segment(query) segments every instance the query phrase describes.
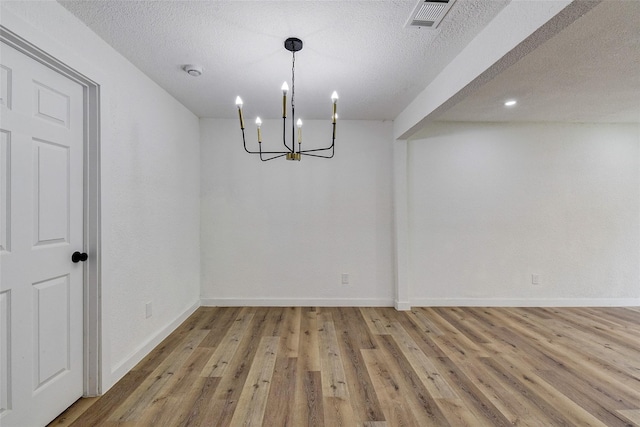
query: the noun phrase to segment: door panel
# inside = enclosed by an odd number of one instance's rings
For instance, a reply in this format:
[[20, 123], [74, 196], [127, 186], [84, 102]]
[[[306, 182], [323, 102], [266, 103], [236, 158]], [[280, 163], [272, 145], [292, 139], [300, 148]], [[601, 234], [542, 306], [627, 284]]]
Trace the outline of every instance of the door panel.
[[0, 416], [7, 411], [11, 404], [10, 372], [10, 366], [9, 364], [11, 351], [10, 346], [11, 314], [9, 309], [10, 307], [10, 290], [0, 292]]
[[46, 121], [68, 128], [69, 124], [70, 103], [70, 99], [68, 95], [59, 92], [39, 82], [34, 81], [34, 116]]
[[69, 147], [59, 145], [49, 141], [33, 139], [33, 165], [34, 175], [33, 199], [35, 207], [34, 216], [34, 235], [35, 239], [34, 246], [39, 246], [69, 242], [69, 170]]
[[38, 389], [70, 369], [69, 324], [69, 276], [53, 278], [33, 285], [34, 327], [33, 336], [35, 337], [34, 344], [34, 391]]
[[0, 64], [0, 105], [10, 108], [11, 106], [10, 100], [11, 100], [9, 88], [11, 87], [11, 69]]
[[71, 253], [83, 250], [83, 148], [84, 142], [83, 87], [0, 42], [0, 168], [0, 246], [0, 374], [2, 378], [0, 389], [0, 423], [1, 427], [45, 425], [80, 397], [83, 390], [83, 263], [71, 263]]
[[0, 130], [0, 253], [6, 251], [11, 251], [10, 247], [11, 238], [10, 233], [11, 227], [10, 222], [11, 206], [10, 208], [11, 180], [10, 166], [11, 150], [10, 132]]

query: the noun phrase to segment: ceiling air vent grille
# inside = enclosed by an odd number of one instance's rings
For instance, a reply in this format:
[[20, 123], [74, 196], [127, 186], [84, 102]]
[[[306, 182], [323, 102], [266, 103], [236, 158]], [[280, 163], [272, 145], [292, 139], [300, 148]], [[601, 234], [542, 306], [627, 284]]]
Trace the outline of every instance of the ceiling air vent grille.
[[423, 27], [436, 29], [447, 13], [455, 1], [456, 0], [429, 0], [431, 1], [420, 0], [406, 24], [405, 27]]

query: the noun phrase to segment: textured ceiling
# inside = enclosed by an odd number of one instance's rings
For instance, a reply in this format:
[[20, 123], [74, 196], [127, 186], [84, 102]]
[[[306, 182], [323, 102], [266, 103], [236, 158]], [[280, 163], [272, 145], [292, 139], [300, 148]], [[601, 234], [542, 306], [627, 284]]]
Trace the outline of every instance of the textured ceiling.
[[[236, 95], [244, 97], [246, 117], [278, 118], [280, 114], [280, 85], [291, 77], [291, 54], [283, 48], [282, 42], [291, 35], [301, 38], [306, 45], [296, 56], [296, 109], [303, 118], [324, 119], [331, 115], [330, 94], [335, 89], [340, 94], [339, 114], [342, 119], [394, 119], [510, 0], [457, 0], [437, 30], [408, 28], [404, 26], [416, 4], [417, 0], [313, 1], [61, 1], [60, 3], [199, 117], [236, 118], [234, 102]], [[204, 75], [195, 79], [180, 69], [185, 64], [198, 64], [204, 66]]]
[[[305, 41], [304, 49], [296, 55], [296, 110], [303, 118], [322, 119], [330, 117], [330, 93], [336, 89], [340, 95], [339, 114], [342, 119], [394, 119], [468, 44], [508, 4], [510, 0], [457, 0], [437, 30], [403, 28], [418, 0], [313, 1], [309, 0], [268, 1], [96, 1], [58, 0], [62, 4], [145, 73], [197, 115], [201, 117], [236, 118], [235, 95], [243, 96], [246, 117], [276, 118], [280, 116], [280, 85], [291, 78], [291, 54], [281, 46], [284, 39], [293, 35]], [[464, 90], [452, 95], [428, 120], [475, 121], [640, 122], [640, 0], [575, 0], [585, 4], [586, 13], [576, 20], [552, 22], [528, 40], [529, 44], [536, 43], [536, 36], [546, 40], [521, 59], [487, 78], [487, 73]], [[204, 66], [204, 74], [197, 78], [187, 75], [180, 67], [190, 63]], [[518, 100], [517, 107], [506, 109], [502, 103], [511, 97]], [[553, 0], [513, 0], [521, 2], [544, 2]], [[553, 34], [547, 40], [545, 31]]]
[[[629, 123], [640, 123], [640, 0], [608, 0], [600, 3], [526, 56], [468, 95], [451, 108], [432, 118], [444, 121], [542, 121]], [[505, 108], [503, 104], [507, 99], [517, 99], [517, 107]]]

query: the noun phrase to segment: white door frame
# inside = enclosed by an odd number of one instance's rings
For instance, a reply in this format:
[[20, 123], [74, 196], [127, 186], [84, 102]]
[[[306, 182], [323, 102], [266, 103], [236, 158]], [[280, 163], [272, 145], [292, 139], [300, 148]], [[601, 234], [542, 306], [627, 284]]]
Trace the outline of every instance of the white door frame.
[[84, 311], [83, 315], [84, 329], [84, 374], [84, 396], [96, 396], [102, 394], [101, 363], [101, 287], [100, 178], [100, 85], [45, 52], [0, 24], [0, 40], [36, 61], [78, 83], [83, 87], [84, 135], [84, 195], [84, 244], [83, 251], [89, 253], [89, 259], [84, 263]]

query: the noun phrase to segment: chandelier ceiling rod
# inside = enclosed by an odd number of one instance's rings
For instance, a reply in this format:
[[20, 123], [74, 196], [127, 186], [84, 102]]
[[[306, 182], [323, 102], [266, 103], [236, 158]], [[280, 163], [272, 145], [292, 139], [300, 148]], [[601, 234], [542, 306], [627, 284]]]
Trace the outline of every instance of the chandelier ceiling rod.
[[[302, 138], [302, 119], [295, 120], [295, 53], [301, 50], [303, 46], [303, 42], [299, 38], [292, 37], [285, 40], [284, 45], [285, 49], [292, 52], [291, 107], [291, 146], [287, 145], [286, 136], [287, 102], [287, 95], [289, 88], [286, 80], [281, 87], [283, 96], [282, 105], [283, 130], [282, 135], [283, 144], [287, 151], [263, 151], [262, 146], [261, 119], [257, 116], [256, 121], [257, 131], [258, 151], [252, 151], [247, 148], [244, 129], [243, 106], [242, 99], [238, 96], [236, 99], [244, 148], [247, 153], [259, 155], [261, 161], [267, 161], [284, 156], [288, 160], [295, 160], [300, 161], [302, 156], [308, 156], [322, 158], [333, 158], [335, 150], [336, 124], [337, 118], [337, 104], [338, 96], [335, 91], [331, 94], [332, 105], [332, 134], [331, 143], [329, 147], [305, 150], [301, 150]], [[295, 144], [296, 126], [297, 128], [298, 149], [296, 150]]]

